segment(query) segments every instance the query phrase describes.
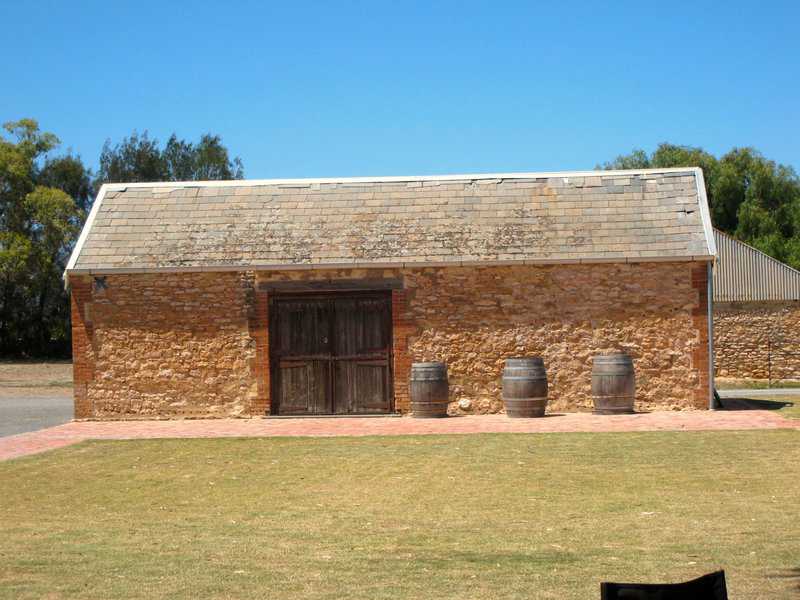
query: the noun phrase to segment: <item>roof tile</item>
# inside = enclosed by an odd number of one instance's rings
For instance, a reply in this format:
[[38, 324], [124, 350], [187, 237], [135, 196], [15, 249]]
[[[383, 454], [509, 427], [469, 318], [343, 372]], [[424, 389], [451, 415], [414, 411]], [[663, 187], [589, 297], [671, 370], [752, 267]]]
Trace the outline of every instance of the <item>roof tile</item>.
[[204, 184], [179, 185], [167, 183], [107, 190], [72, 269], [93, 270], [176, 268], [210, 268], [222, 264], [242, 267], [351, 264], [363, 265], [516, 261], [520, 262], [624, 259], [650, 257], [685, 259], [707, 253], [708, 242], [700, 215], [694, 171], [681, 172], [546, 176], [446, 180], [279, 183], [261, 182], [224, 185]]

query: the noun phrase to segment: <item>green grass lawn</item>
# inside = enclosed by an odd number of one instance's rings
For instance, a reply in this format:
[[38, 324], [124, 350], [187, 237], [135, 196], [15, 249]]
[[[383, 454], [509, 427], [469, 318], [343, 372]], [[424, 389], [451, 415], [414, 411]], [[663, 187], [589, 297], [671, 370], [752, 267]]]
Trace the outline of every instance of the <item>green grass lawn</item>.
[[800, 433], [793, 431], [760, 432], [496, 435], [298, 439], [163, 440], [89, 443], [0, 465], [0, 597], [11, 598], [432, 598], [511, 598], [596, 599], [601, 580], [680, 580], [725, 567], [732, 599], [800, 597]]
[[785, 417], [791, 418], [800, 419], [800, 401], [793, 399], [793, 404], [782, 409], [780, 414]]
[[768, 399], [779, 402], [783, 402], [787, 405], [779, 409], [779, 414], [784, 417], [797, 419], [800, 418], [800, 398], [796, 396], [781, 396], [779, 393], [774, 396], [770, 396]]

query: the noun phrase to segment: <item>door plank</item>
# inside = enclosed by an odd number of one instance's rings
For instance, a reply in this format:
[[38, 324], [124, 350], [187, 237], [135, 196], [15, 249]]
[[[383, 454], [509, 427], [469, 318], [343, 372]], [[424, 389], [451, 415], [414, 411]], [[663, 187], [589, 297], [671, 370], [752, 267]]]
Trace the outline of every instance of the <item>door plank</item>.
[[328, 386], [328, 371], [330, 367], [329, 361], [313, 361], [282, 362], [280, 366], [279, 382], [281, 414], [296, 415], [328, 414], [330, 410]]
[[388, 296], [366, 297], [340, 297], [334, 301], [334, 411], [339, 414], [387, 413], [391, 411], [390, 370], [391, 342], [391, 305]]
[[391, 373], [391, 301], [389, 293], [374, 292], [357, 294], [306, 294], [272, 298], [270, 308], [270, 359], [276, 410], [280, 414], [363, 414], [388, 413], [393, 410], [393, 395]]
[[277, 375], [276, 390], [278, 411], [282, 414], [328, 414], [332, 411], [330, 378], [331, 320], [331, 305], [329, 301], [316, 299], [284, 300], [280, 299], [273, 303], [275, 313], [273, 330], [275, 338], [272, 342], [273, 368]]
[[374, 414], [391, 412], [391, 396], [389, 388], [388, 365], [387, 361], [337, 361], [334, 366], [335, 378], [335, 395], [336, 401], [334, 407], [336, 414]]

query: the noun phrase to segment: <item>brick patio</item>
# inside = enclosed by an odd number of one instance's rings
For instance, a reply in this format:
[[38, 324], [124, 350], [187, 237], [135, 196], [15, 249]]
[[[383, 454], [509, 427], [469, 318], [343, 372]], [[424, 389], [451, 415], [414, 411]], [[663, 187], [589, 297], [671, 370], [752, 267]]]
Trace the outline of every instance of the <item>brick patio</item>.
[[406, 417], [352, 418], [238, 419], [203, 420], [74, 422], [38, 431], [0, 438], [0, 461], [33, 454], [74, 444], [88, 439], [109, 440], [170, 438], [304, 436], [321, 437], [334, 436], [407, 435], [490, 433], [614, 432], [743, 430], [764, 429], [800, 429], [800, 420], [786, 419], [773, 412], [764, 410], [743, 411], [717, 411], [659, 412], [612, 416], [598, 416], [586, 413], [572, 413], [553, 415], [538, 419], [510, 419], [503, 415], [466, 416], [443, 419], [415, 419]]

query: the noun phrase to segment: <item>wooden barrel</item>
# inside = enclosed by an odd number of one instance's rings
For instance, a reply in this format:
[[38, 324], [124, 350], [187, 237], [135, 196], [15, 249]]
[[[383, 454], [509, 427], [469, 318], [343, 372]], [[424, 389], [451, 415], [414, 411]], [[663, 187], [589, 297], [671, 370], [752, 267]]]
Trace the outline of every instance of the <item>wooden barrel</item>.
[[502, 394], [507, 416], [512, 418], [527, 417], [543, 417], [545, 413], [548, 391], [547, 378], [544, 363], [542, 357], [520, 357], [507, 359], [502, 380]]
[[449, 398], [449, 389], [446, 364], [441, 362], [423, 362], [421, 363], [412, 363], [409, 388], [411, 404], [412, 416], [421, 418], [446, 417]]
[[607, 415], [633, 413], [635, 397], [635, 378], [633, 362], [629, 355], [622, 353], [595, 356], [593, 360], [592, 377], [592, 392], [594, 407], [593, 413]]

